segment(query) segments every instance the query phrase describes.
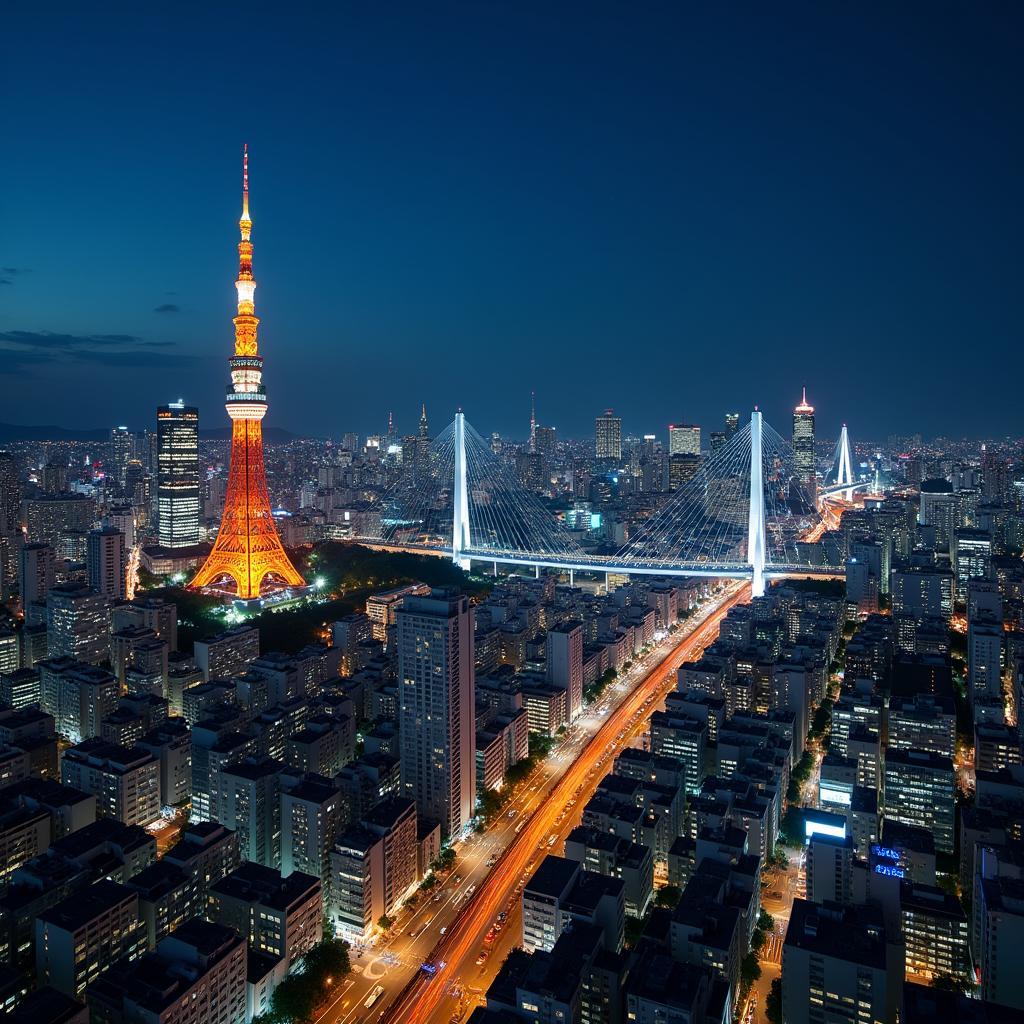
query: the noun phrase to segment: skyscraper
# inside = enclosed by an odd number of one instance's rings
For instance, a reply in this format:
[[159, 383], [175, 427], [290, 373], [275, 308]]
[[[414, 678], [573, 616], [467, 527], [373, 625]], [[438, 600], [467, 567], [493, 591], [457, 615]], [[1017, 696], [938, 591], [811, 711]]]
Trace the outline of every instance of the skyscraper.
[[180, 548], [198, 544], [200, 539], [200, 486], [198, 456], [198, 408], [184, 405], [181, 400], [157, 408], [157, 464], [156, 531], [160, 546], [167, 548]]
[[730, 412], [725, 414], [725, 432], [728, 439], [730, 439], [738, 432], [739, 422], [739, 413]]
[[7, 598], [16, 585], [18, 568], [17, 561], [18, 534], [20, 531], [20, 508], [21, 490], [17, 465], [12, 455], [6, 451], [0, 451], [0, 596]]
[[595, 419], [595, 455], [598, 460], [621, 460], [622, 455], [621, 436], [621, 418], [615, 416], [613, 410], [609, 409]]
[[125, 470], [132, 453], [132, 435], [126, 426], [117, 426], [111, 429], [110, 438], [110, 450], [111, 454], [109, 471], [107, 475], [115, 480], [119, 486], [123, 486], [125, 477]]
[[405, 793], [415, 801], [419, 815], [439, 822], [443, 836], [456, 836], [471, 820], [475, 806], [474, 617], [466, 596], [438, 588], [426, 596], [406, 596], [397, 614], [399, 673], [399, 730], [402, 785]]
[[808, 404], [806, 397], [806, 388], [804, 388], [801, 401], [794, 410], [793, 419], [792, 445], [794, 456], [794, 466], [797, 477], [813, 497], [813, 490], [816, 478], [815, 473], [815, 431], [814, 408]]
[[431, 458], [431, 440], [425, 403], [422, 404], [418, 429], [418, 433], [415, 438], [413, 455], [415, 476], [417, 480], [424, 480], [429, 475]]
[[670, 424], [668, 428], [669, 436], [669, 455], [688, 455], [699, 456], [701, 452], [701, 432], [699, 426], [686, 424]]
[[243, 153], [243, 188], [239, 251], [239, 275], [236, 282], [237, 302], [234, 355], [229, 359], [232, 383], [227, 392], [226, 408], [232, 423], [232, 442], [228, 482], [220, 529], [212, 552], [189, 586], [196, 588], [233, 580], [238, 599], [258, 598], [265, 583], [302, 587], [305, 581], [290, 562], [277, 533], [266, 482], [261, 425], [268, 406], [262, 375], [263, 359], [258, 353], [257, 332], [259, 321], [255, 314], [251, 232], [252, 224], [249, 214], [247, 146]]
[[546, 460], [550, 460], [555, 457], [557, 448], [557, 437], [556, 428], [537, 424], [535, 428], [534, 439], [534, 451]]

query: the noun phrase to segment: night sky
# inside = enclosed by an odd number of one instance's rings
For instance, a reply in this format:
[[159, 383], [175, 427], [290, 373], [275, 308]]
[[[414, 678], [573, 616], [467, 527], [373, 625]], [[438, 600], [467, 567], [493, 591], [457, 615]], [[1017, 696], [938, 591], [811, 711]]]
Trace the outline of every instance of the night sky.
[[712, 4], [708, 5], [509, 3], [361, 4], [330, 15], [303, 5], [188, 5], [168, 4], [153, 15], [111, 5], [7, 5], [0, 34], [0, 422], [76, 427], [151, 426], [154, 406], [180, 396], [200, 406], [203, 427], [227, 426], [223, 396], [231, 347], [242, 141], [250, 143], [257, 303], [272, 425], [315, 435], [384, 431], [389, 407], [401, 432], [412, 432], [423, 400], [437, 429], [461, 406], [479, 431], [526, 436], [531, 388], [536, 388], [538, 420], [569, 436], [592, 436], [594, 414], [614, 406], [629, 433], [658, 432], [674, 419], [720, 430], [723, 412], [759, 404], [782, 433], [805, 381], [824, 436], [848, 420], [853, 438], [917, 431], [975, 436], [1021, 433], [1022, 316], [1024, 11], [1020, 4]]

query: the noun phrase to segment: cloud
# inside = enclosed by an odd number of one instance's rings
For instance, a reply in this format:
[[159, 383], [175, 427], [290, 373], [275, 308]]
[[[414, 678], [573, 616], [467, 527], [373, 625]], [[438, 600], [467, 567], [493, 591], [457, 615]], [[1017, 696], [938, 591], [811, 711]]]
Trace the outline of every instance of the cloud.
[[177, 304], [171, 303], [164, 303], [154, 308], [154, 312], [162, 314], [175, 313], [179, 312], [180, 308]]
[[3, 273], [9, 276], [17, 276], [17, 275], [31, 272], [29, 268], [22, 268], [5, 266], [0, 269]]
[[175, 343], [167, 341], [149, 341], [133, 335], [117, 334], [105, 334], [75, 335], [57, 332], [41, 331], [0, 331], [0, 347], [33, 350], [87, 351], [92, 349], [154, 347], [167, 347]]
[[78, 335], [56, 332], [14, 331], [0, 331], [0, 373], [8, 374], [44, 364], [61, 362], [88, 363], [106, 366], [161, 366], [180, 365], [191, 361], [192, 357], [155, 351], [172, 347], [175, 343], [167, 341], [150, 341], [134, 335], [120, 334], [100, 334]]

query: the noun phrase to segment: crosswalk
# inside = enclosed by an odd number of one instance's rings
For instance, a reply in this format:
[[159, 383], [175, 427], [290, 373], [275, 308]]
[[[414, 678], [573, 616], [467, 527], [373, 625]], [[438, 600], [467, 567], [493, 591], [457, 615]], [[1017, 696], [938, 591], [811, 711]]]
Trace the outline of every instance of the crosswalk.
[[769, 963], [781, 964], [782, 959], [783, 937], [773, 931], [769, 935], [765, 944], [760, 953], [760, 961]]

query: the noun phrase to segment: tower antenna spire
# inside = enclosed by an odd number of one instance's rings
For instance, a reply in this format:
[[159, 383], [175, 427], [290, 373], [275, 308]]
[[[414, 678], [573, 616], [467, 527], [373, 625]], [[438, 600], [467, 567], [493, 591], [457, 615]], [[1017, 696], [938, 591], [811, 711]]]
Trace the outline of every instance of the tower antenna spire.
[[248, 152], [247, 143], [243, 143], [243, 171], [242, 216], [242, 221], [249, 221], [249, 212], [248, 205], [249, 193], [248, 170]]

